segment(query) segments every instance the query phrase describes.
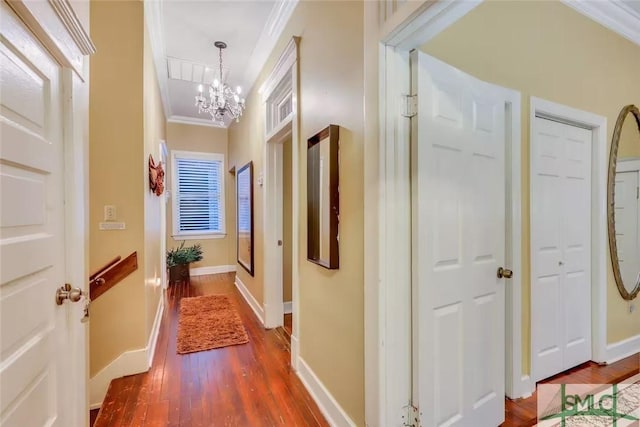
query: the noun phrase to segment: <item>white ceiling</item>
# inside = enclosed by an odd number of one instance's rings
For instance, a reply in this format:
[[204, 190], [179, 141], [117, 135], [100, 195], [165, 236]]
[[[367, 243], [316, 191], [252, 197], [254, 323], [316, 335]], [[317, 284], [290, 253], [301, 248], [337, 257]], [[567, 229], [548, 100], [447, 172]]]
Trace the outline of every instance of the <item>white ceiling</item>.
[[[223, 51], [226, 83], [233, 87], [242, 86], [245, 95], [249, 92], [299, 0], [145, 0], [145, 14], [151, 38], [152, 47], [165, 113], [169, 121], [215, 126], [208, 114], [199, 115], [194, 104], [198, 83], [168, 78], [167, 56], [217, 69], [218, 65], [218, 51], [213, 45], [215, 40], [225, 41], [229, 47]], [[640, 0], [588, 0], [584, 1], [562, 0], [565, 4], [634, 42], [640, 45]]]
[[214, 70], [217, 78], [219, 50], [212, 45], [218, 40], [226, 42], [228, 46], [223, 52], [225, 81], [232, 87], [241, 86], [245, 95], [251, 88], [297, 3], [297, 0], [261, 0], [257, 1], [235, 0], [166, 0], [154, 1], [145, 1], [147, 19], [166, 116], [169, 121], [179, 121], [213, 125], [209, 114], [199, 114], [194, 104], [198, 83], [168, 78], [167, 57], [203, 65]]
[[635, 12], [640, 16], [640, 0], [621, 0], [622, 2], [623, 3]]

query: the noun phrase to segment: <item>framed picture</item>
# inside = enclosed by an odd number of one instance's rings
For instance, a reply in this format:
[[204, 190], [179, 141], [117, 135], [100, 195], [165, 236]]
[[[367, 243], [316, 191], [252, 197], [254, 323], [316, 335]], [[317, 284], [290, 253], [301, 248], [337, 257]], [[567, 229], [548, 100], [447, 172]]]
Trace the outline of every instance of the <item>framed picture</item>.
[[252, 277], [254, 274], [254, 232], [253, 209], [253, 167], [251, 161], [236, 171], [236, 203], [237, 253], [237, 261]]

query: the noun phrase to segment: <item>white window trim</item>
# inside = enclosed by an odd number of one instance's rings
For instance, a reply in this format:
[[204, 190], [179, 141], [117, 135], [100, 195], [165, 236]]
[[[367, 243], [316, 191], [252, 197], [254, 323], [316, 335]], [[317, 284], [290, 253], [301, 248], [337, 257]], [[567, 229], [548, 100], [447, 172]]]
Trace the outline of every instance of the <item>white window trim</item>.
[[[172, 237], [176, 240], [220, 239], [226, 237], [226, 202], [225, 193], [226, 181], [225, 172], [226, 168], [225, 159], [225, 155], [221, 153], [213, 153], [197, 152], [178, 150], [171, 150], [171, 168], [170, 172], [171, 178], [171, 183], [172, 225]], [[178, 186], [177, 182], [176, 161], [179, 158], [196, 159], [218, 161], [222, 162], [221, 175], [222, 180], [221, 191], [221, 197], [222, 203], [221, 211], [222, 232], [214, 232], [204, 233], [200, 231], [194, 232], [179, 231], [178, 222], [178, 208], [176, 195]]]

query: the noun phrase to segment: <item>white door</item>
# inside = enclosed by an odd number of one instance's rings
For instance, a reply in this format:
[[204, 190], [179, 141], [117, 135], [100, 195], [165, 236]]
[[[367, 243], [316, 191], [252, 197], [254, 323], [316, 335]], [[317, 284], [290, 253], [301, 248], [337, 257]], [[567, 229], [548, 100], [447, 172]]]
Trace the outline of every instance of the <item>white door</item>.
[[55, 305], [55, 290], [65, 284], [65, 227], [63, 141], [63, 70], [48, 54], [6, 4], [2, 1], [0, 51], [0, 121], [2, 141], [0, 147], [0, 424], [4, 427], [48, 426], [73, 427], [83, 425], [86, 418], [84, 326], [80, 322], [82, 315], [82, 304]]
[[414, 350], [417, 362], [414, 366], [414, 386], [423, 426], [459, 426], [492, 427], [504, 421], [505, 378], [505, 287], [509, 282], [497, 277], [496, 271], [505, 262], [505, 101], [500, 88], [481, 81], [422, 53], [417, 53], [418, 63], [413, 62], [414, 80], [418, 87], [417, 137], [412, 147], [413, 251], [414, 315]]
[[531, 311], [532, 369], [535, 381], [547, 378], [591, 359], [591, 178], [591, 146], [592, 134], [590, 130], [542, 118], [535, 117], [531, 145]]
[[[640, 203], [639, 199], [640, 173], [636, 170], [631, 170], [616, 173], [615, 184], [615, 228], [617, 249], [621, 275], [625, 286], [629, 289], [633, 289], [634, 285], [640, 281], [639, 273], [640, 253]], [[624, 164], [620, 161], [618, 167]]]

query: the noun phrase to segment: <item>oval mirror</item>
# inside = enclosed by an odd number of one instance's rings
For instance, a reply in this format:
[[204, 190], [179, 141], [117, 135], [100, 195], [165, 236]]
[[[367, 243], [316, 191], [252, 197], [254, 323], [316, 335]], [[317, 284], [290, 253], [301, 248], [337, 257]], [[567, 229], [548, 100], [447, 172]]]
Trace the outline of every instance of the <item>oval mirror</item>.
[[637, 107], [633, 105], [628, 105], [622, 109], [617, 119], [613, 135], [610, 157], [608, 180], [608, 211], [609, 241], [614, 275], [617, 287], [622, 297], [627, 300], [635, 299], [640, 291], [640, 113]]

